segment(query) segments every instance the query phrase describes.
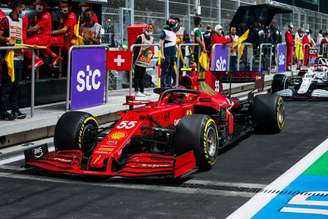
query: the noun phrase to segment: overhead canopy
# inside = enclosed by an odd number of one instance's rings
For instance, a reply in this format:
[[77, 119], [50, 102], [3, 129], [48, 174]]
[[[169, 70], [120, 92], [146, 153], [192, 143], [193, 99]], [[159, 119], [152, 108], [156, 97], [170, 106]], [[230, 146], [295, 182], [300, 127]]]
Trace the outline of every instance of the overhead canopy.
[[109, 0], [50, 0], [52, 1], [48, 0], [48, 3], [54, 3], [56, 4], [61, 1], [68, 2], [72, 2], [83, 3], [81, 2], [96, 4], [108, 4], [109, 2]]
[[278, 14], [292, 13], [292, 10], [287, 9], [282, 7], [276, 6], [269, 4], [261, 4], [263, 5], [241, 6], [239, 7], [233, 18], [231, 22], [231, 26], [233, 26], [237, 27], [238, 31], [242, 31], [242, 32], [258, 23], [260, 23], [266, 26], [267, 26], [271, 23], [274, 16]]
[[102, 4], [106, 3], [106, 4], [110, 1], [108, 0], [73, 0], [73, 2], [82, 2], [95, 3]]

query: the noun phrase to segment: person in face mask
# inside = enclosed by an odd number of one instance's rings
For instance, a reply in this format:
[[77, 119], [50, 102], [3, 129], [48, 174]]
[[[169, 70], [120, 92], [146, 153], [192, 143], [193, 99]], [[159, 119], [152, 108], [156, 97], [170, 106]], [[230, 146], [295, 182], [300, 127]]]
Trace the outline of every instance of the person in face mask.
[[[92, 12], [92, 5], [90, 3], [82, 2], [84, 3], [80, 3], [79, 5], [81, 9], [81, 13], [82, 13], [81, 22], [82, 24], [86, 21], [84, 19], [84, 14], [87, 10], [91, 10]], [[99, 23], [98, 20], [98, 19], [97, 15], [93, 12], [92, 13], [92, 19], [94, 23]]]
[[[36, 24], [28, 29], [27, 32], [28, 37], [27, 38], [25, 42], [26, 44], [44, 46], [48, 46], [50, 40], [52, 28], [52, 17], [51, 13], [47, 10], [47, 4], [45, 0], [36, 0], [34, 3], [35, 9], [37, 13], [36, 16], [35, 21], [36, 19]], [[44, 64], [43, 60], [41, 58], [37, 57], [36, 58], [35, 67], [37, 68]], [[25, 52], [25, 57], [29, 59], [30, 61], [32, 58], [32, 52], [29, 50]]]
[[[71, 45], [71, 41], [74, 35], [74, 27], [77, 22], [76, 14], [72, 11], [71, 10], [71, 6], [68, 2], [61, 1], [59, 7], [60, 7], [61, 21], [60, 28], [52, 31], [52, 35], [50, 41], [50, 46], [63, 47], [65, 51], [68, 51]], [[50, 64], [54, 67], [57, 66], [62, 58], [60, 57], [55, 53], [50, 50], [48, 50], [48, 55], [52, 56], [54, 61]]]
[[93, 21], [92, 17], [94, 13], [93, 12], [91, 9], [86, 9], [86, 10], [83, 15], [85, 21], [81, 26], [81, 31], [83, 39], [85, 44], [89, 45], [96, 44], [100, 44], [101, 40], [101, 35], [102, 27], [100, 24]]
[[[150, 57], [146, 57], [147, 54], [151, 54], [147, 52], [151, 49], [148, 47], [135, 47], [134, 51], [133, 52], [134, 75], [134, 81], [135, 95], [138, 97], [144, 97], [150, 95], [150, 94], [144, 92], [144, 85], [145, 81], [146, 67], [144, 62], [142, 63], [139, 62], [139, 58], [142, 56], [148, 58], [152, 58]], [[153, 44], [154, 42], [153, 35], [152, 37], [153, 31], [153, 25], [151, 24], [147, 24], [145, 28], [143, 33], [138, 36], [136, 41], [135, 44]]]
[[71, 45], [71, 41], [74, 35], [74, 26], [77, 22], [76, 15], [72, 10], [72, 8], [70, 4], [66, 2], [62, 1], [59, 5], [61, 18], [62, 18], [61, 27], [60, 29], [52, 31], [51, 43], [55, 45], [61, 45], [65, 46], [63, 47], [68, 50]]
[[167, 20], [166, 26], [163, 29], [160, 35], [160, 41], [161, 57], [162, 61], [161, 86], [163, 88], [171, 88], [172, 86], [172, 77], [174, 73], [174, 65], [176, 58], [176, 33], [179, 29], [180, 28], [179, 21], [177, 18], [172, 18], [172, 17]]
[[[20, 98], [20, 86], [23, 76], [23, 53], [19, 50], [15, 50], [14, 63], [15, 72], [14, 77], [8, 71], [7, 65], [4, 63], [0, 71], [2, 75], [1, 79], [0, 94], [0, 120], [6, 120], [23, 119], [27, 116], [19, 110], [19, 106], [18, 102]], [[19, 43], [23, 43], [23, 25], [22, 14], [25, 7], [24, 2], [19, 0], [15, 0], [11, 2], [12, 11], [6, 18], [1, 19], [0, 28], [0, 46], [13, 46]], [[1, 51], [1, 56], [4, 57], [4, 55]], [[7, 111], [11, 109], [11, 114]]]
[[215, 29], [212, 34], [211, 39], [212, 45], [217, 44], [226, 44], [232, 42], [232, 39], [228, 37], [228, 38], [224, 36], [224, 34], [222, 26], [219, 24], [215, 26]]

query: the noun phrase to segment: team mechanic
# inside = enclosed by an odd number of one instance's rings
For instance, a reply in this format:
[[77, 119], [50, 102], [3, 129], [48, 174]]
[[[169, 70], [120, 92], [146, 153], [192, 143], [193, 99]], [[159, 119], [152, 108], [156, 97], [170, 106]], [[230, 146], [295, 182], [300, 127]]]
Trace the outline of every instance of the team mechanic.
[[163, 29], [160, 35], [160, 40], [161, 58], [163, 62], [162, 66], [161, 83], [161, 87], [164, 88], [171, 88], [172, 86], [172, 79], [174, 72], [174, 65], [176, 58], [176, 33], [180, 28], [180, 26], [179, 19], [171, 17], [167, 20], [166, 24], [167, 24]]
[[[36, 12], [37, 12], [36, 18], [35, 25], [31, 27], [27, 30], [27, 38], [25, 42], [26, 44], [44, 46], [48, 46], [50, 41], [51, 34], [52, 28], [52, 16], [48, 10], [47, 5], [45, 0], [36, 0], [34, 3]], [[37, 68], [44, 64], [43, 60], [41, 58], [37, 57], [36, 58], [34, 65]], [[25, 53], [26, 59], [27, 57], [30, 61], [32, 58], [32, 52], [30, 51], [26, 51]]]

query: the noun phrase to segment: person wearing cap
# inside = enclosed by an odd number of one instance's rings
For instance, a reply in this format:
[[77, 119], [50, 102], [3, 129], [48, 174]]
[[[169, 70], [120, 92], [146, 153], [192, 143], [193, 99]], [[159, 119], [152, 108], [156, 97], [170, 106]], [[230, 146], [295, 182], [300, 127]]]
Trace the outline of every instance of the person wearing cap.
[[306, 67], [309, 63], [309, 51], [310, 47], [314, 46], [315, 43], [314, 42], [311, 37], [311, 32], [313, 32], [309, 29], [308, 28], [305, 32], [305, 34], [302, 40], [303, 47], [304, 51], [304, 64]]
[[163, 29], [160, 35], [160, 47], [162, 63], [161, 68], [162, 66], [161, 79], [161, 88], [171, 88], [172, 86], [172, 79], [174, 72], [174, 64], [176, 60], [176, 33], [180, 28], [179, 20], [176, 18], [171, 17], [167, 20], [166, 25]]
[[287, 49], [287, 70], [291, 70], [290, 69], [292, 58], [292, 54], [294, 42], [293, 37], [294, 39], [293, 34], [293, 25], [291, 24], [288, 25], [288, 29], [285, 33], [285, 38]]
[[226, 44], [231, 42], [233, 41], [229, 38], [226, 38], [224, 34], [223, 27], [219, 24], [217, 25], [216, 25], [211, 37], [211, 41], [212, 45], [217, 44]]
[[[20, 50], [16, 50], [14, 54], [14, 74], [9, 72], [9, 70], [6, 64], [3, 65], [1, 70], [2, 74], [1, 80], [0, 95], [0, 120], [7, 120], [22, 119], [26, 118], [26, 114], [22, 113], [19, 109], [20, 90], [20, 86], [23, 76], [23, 54]], [[11, 6], [12, 10], [9, 15], [1, 20], [0, 27], [0, 46], [15, 46], [15, 44], [23, 42], [23, 25], [22, 14], [25, 8], [24, 2], [20, 0], [16, 0], [11, 2]], [[11, 114], [7, 111], [11, 109]]]

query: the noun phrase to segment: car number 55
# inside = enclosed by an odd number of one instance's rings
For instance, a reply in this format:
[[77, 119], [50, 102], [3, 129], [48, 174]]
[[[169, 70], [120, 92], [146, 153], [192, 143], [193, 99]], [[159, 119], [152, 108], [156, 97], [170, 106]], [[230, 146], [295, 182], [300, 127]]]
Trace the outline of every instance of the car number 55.
[[125, 128], [126, 129], [130, 129], [134, 127], [137, 123], [137, 121], [121, 121], [117, 126], [116, 128], [121, 129]]

